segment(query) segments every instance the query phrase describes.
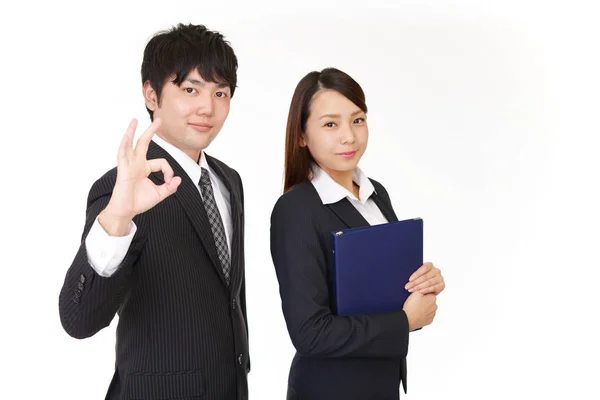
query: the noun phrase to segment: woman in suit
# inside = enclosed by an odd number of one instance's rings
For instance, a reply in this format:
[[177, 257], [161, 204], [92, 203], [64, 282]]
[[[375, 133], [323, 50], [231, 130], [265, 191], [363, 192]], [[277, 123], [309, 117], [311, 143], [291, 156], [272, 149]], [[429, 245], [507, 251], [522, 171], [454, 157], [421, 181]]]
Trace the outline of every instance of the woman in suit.
[[401, 311], [367, 315], [337, 316], [332, 298], [328, 259], [331, 252], [330, 233], [337, 230], [397, 221], [388, 193], [380, 183], [367, 177], [357, 165], [367, 147], [368, 136], [365, 97], [361, 87], [349, 76], [338, 69], [330, 68], [309, 73], [297, 85], [290, 107], [286, 132], [284, 193], [276, 203], [271, 218], [271, 252], [279, 284], [283, 311], [290, 337], [297, 351], [290, 369], [287, 398], [305, 400], [398, 400], [400, 381], [406, 390], [406, 358], [410, 332], [432, 323], [436, 311], [436, 296], [446, 287], [440, 271], [430, 263], [423, 264], [411, 277], [406, 287], [411, 293]]

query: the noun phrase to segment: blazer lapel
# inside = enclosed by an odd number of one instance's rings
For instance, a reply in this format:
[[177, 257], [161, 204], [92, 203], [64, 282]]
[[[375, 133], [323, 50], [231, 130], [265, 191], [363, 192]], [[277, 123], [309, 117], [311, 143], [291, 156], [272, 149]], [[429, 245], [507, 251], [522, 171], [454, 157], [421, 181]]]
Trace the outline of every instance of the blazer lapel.
[[[370, 225], [356, 209], [347, 198], [345, 198], [335, 203], [326, 205], [350, 228], [354, 228]], [[390, 222], [398, 221], [397, 217], [393, 210], [392, 205], [385, 199], [374, 191], [371, 197], [386, 219]]]
[[393, 222], [398, 221], [398, 219], [391, 205], [388, 201], [384, 200], [382, 196], [378, 196], [374, 191], [371, 197], [374, 201], [385, 217], [389, 222]]
[[[226, 284], [213, 236], [208, 217], [205, 209], [196, 183], [194, 183], [180, 165], [163, 149], [158, 145], [151, 141], [147, 155], [148, 159], [165, 158], [174, 171], [174, 175], [182, 177], [182, 181], [174, 195], [178, 199], [185, 211], [201, 241], [224, 284]], [[162, 173], [152, 173], [149, 177], [152, 181], [158, 185], [164, 183], [164, 179]]]
[[355, 228], [359, 227], [368, 226], [369, 224], [350, 202], [346, 197], [338, 202], [326, 205], [350, 228]]

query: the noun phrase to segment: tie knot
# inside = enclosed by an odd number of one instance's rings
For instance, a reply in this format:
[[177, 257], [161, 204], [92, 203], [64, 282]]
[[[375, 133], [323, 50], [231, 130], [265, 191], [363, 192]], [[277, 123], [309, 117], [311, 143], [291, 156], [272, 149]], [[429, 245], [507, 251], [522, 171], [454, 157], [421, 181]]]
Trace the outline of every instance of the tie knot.
[[199, 183], [199, 185], [204, 186], [211, 186], [211, 184], [209, 174], [207, 169], [205, 168], [201, 168], [201, 175]]

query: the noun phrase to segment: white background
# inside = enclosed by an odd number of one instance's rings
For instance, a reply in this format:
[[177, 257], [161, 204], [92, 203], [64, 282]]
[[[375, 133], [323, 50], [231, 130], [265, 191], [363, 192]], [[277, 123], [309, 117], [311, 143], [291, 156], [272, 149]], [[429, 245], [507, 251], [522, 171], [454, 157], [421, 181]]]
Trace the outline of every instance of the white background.
[[225, 128], [207, 152], [240, 171], [246, 191], [247, 296], [252, 364], [249, 385], [252, 400], [283, 399], [293, 350], [282, 317], [277, 283], [269, 252], [269, 216], [281, 190], [285, 122], [294, 86], [307, 72], [333, 65], [351, 74], [365, 89], [369, 109], [370, 145], [360, 166], [387, 187], [399, 218], [423, 217], [426, 229], [425, 256], [443, 270], [448, 289], [438, 298], [439, 312], [433, 325], [411, 336], [409, 356], [409, 393], [403, 399], [553, 399], [600, 398], [598, 355], [598, 205], [600, 73], [598, 12], [592, 1], [352, 1], [336, 2], [320, 0], [293, 6], [255, 2], [209, 6], [205, 1], [95, 2], [23, 2], [1, 5], [1, 138], [3, 181], [0, 189], [2, 338], [0, 398], [103, 399], [114, 369], [114, 336], [117, 320], [89, 340], [70, 339], [59, 323], [58, 294], [81, 239], [87, 193], [92, 183], [115, 164], [119, 141], [131, 117], [137, 117], [144, 130], [149, 121], [143, 104], [139, 71], [144, 45], [154, 32], [181, 22], [202, 23], [227, 35], [239, 58], [239, 84]]

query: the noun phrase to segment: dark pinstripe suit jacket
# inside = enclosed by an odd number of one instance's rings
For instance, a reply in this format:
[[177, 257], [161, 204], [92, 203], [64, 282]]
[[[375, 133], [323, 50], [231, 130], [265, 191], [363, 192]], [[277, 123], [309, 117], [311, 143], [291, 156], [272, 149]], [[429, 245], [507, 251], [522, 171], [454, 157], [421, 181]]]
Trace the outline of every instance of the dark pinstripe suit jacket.
[[[119, 315], [116, 349], [116, 369], [106, 399], [197, 399], [232, 400], [247, 399], [247, 374], [249, 367], [244, 276], [244, 227], [242, 182], [237, 172], [216, 159], [207, 156], [208, 163], [229, 189], [233, 224], [231, 260], [232, 269], [230, 286], [226, 285], [206, 212], [196, 185], [168, 153], [152, 141], [148, 153], [148, 159], [165, 158], [182, 181], [176, 193], [146, 212], [133, 218], [138, 228], [129, 250], [117, 272], [109, 278], [98, 276], [88, 263], [85, 247], [85, 239], [96, 217], [107, 206], [116, 178], [116, 169], [109, 171], [94, 184], [89, 193], [85, 226], [80, 247], [67, 273], [59, 298], [60, 319], [64, 328], [74, 338], [88, 338], [111, 323], [115, 313]], [[163, 184], [162, 173], [154, 173], [149, 176], [156, 184]]]
[[[401, 380], [406, 391], [406, 361], [409, 333], [407, 317], [404, 311], [382, 314], [350, 316], [335, 316], [335, 303], [329, 295], [331, 291], [330, 267], [331, 257], [331, 232], [343, 229], [364, 226], [369, 224], [347, 199], [324, 206], [313, 184], [300, 184], [281, 196], [274, 208], [271, 219], [271, 252], [279, 283], [283, 311], [289, 333], [297, 352], [292, 362], [288, 385], [288, 400], [394, 400], [399, 398], [399, 385]], [[376, 193], [371, 196], [388, 221], [397, 221], [389, 196], [382, 185], [372, 180]]]

